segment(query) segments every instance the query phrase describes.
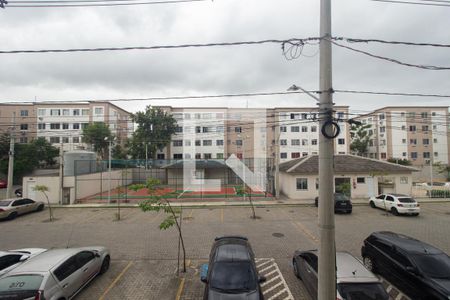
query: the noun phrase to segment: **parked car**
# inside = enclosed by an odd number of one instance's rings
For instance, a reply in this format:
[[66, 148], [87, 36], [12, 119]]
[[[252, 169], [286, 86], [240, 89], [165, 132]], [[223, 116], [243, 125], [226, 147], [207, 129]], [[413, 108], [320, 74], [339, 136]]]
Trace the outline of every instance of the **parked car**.
[[109, 251], [104, 247], [85, 247], [81, 248], [51, 249], [39, 254], [19, 266], [0, 279], [0, 299], [13, 299], [52, 300], [71, 299], [78, 293], [97, 275], [105, 272], [109, 269], [110, 259]]
[[26, 248], [24, 249], [19, 249], [3, 251], [0, 251], [0, 277], [7, 273], [28, 259], [36, 255], [46, 251], [46, 249], [38, 248]]
[[247, 238], [239, 236], [226, 236], [216, 238], [212, 247], [209, 260], [209, 264], [202, 266], [203, 271], [201, 275], [201, 281], [205, 283], [204, 299], [245, 299], [250, 300], [263, 299], [263, 295], [260, 284], [266, 280], [264, 276], [259, 276], [256, 267], [254, 254]]
[[3, 179], [0, 179], [0, 188], [7, 188], [7, 181]]
[[[348, 252], [336, 252], [336, 295], [338, 300], [362, 299], [369, 300], [388, 300], [389, 296], [378, 277], [364, 267], [362, 263]], [[298, 278], [302, 280], [307, 290], [313, 299], [318, 299], [318, 250], [313, 250], [303, 251], [297, 250], [294, 254], [292, 263], [294, 268], [294, 273]]]
[[369, 200], [369, 205], [373, 208], [380, 208], [390, 212], [395, 215], [404, 214], [410, 214], [416, 216], [418, 216], [420, 212], [420, 204], [413, 198], [407, 195], [399, 194], [381, 194], [375, 197], [371, 197]]
[[[335, 193], [334, 195], [335, 207], [334, 211], [337, 212], [350, 213], [348, 214], [352, 213], [352, 203], [350, 198], [346, 195], [342, 193]], [[317, 196], [315, 199], [315, 206], [318, 207], [319, 198]]]
[[426, 243], [408, 236], [392, 232], [375, 232], [365, 239], [361, 251], [364, 263], [366, 267], [376, 273], [379, 273], [413, 299], [421, 300], [450, 299], [450, 259], [448, 255], [439, 249]]
[[13, 219], [19, 215], [35, 211], [42, 211], [44, 208], [44, 203], [39, 201], [35, 201], [27, 198], [18, 198], [16, 199], [10, 199], [0, 200], [0, 219]]

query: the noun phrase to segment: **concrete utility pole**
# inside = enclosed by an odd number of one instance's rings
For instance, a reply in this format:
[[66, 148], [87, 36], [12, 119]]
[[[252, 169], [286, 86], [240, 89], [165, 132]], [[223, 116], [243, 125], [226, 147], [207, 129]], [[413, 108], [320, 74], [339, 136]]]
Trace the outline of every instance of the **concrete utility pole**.
[[60, 155], [59, 174], [60, 185], [59, 194], [59, 204], [64, 204], [63, 197], [64, 185], [63, 166], [64, 161], [63, 160], [64, 152], [63, 143], [61, 139], [60, 148]]
[[280, 154], [280, 135], [281, 137], [280, 125], [277, 123], [275, 126], [275, 135], [277, 136], [275, 144], [275, 179], [274, 177], [275, 183], [275, 198], [279, 200], [280, 194], [280, 190], [279, 192], [280, 187], [279, 180], [279, 174]]
[[16, 114], [17, 113], [13, 112], [13, 118], [12, 122], [13, 124], [10, 135], [10, 140], [9, 161], [8, 165], [7, 186], [7, 190], [6, 197], [8, 198], [12, 198], [12, 192], [13, 178], [14, 158], [14, 154], [15, 134], [15, 118]]
[[[334, 179], [333, 161], [334, 157], [334, 140], [321, 134], [319, 141], [319, 205], [318, 209], [319, 215], [319, 226], [320, 242], [318, 264], [318, 300], [327, 300], [336, 299], [336, 269], [335, 236], [334, 203], [333, 195]], [[320, 128], [328, 132], [332, 130], [332, 124], [330, 124], [333, 114], [332, 89], [332, 67], [331, 32], [331, 0], [321, 0], [320, 33], [321, 38], [320, 43], [320, 99], [319, 110]]]

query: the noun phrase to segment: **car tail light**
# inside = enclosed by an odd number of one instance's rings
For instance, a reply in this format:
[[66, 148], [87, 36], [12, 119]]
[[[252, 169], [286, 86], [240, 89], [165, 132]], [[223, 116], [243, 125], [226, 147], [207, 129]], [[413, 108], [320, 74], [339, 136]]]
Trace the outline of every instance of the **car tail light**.
[[6, 211], [5, 210], [0, 208], [0, 212]]
[[41, 290], [39, 290], [35, 296], [34, 300], [45, 300], [44, 296], [44, 292]]
[[403, 204], [400, 204], [399, 202], [398, 207], [403, 207]]

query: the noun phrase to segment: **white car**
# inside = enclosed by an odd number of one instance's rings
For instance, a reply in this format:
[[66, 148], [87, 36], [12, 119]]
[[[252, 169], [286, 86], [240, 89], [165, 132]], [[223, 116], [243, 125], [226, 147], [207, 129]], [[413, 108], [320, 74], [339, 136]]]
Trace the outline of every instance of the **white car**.
[[108, 270], [110, 263], [110, 258], [109, 251], [104, 247], [83, 247], [82, 248], [50, 249], [24, 262], [1, 278], [0, 279], [0, 299], [44, 300], [67, 300], [71, 299], [83, 289], [92, 279]]
[[3, 251], [0, 251], [0, 277], [1, 277], [21, 264], [30, 258], [43, 252], [47, 250], [42, 248], [26, 248], [24, 249], [19, 249]]
[[391, 212], [395, 215], [404, 214], [410, 214], [416, 216], [418, 216], [420, 212], [420, 206], [418, 202], [410, 196], [401, 194], [380, 194], [379, 196], [369, 198], [369, 203], [372, 208], [379, 208], [384, 209]]

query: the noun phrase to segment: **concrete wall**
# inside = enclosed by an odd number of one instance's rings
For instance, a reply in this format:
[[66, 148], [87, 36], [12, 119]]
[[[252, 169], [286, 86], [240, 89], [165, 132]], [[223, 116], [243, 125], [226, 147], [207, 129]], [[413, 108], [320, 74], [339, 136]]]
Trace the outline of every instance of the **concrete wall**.
[[[75, 197], [77, 199], [79, 199], [94, 195], [102, 192], [107, 192], [109, 189], [109, 172], [101, 172], [97, 173], [89, 174], [78, 176], [76, 176]], [[117, 170], [111, 171], [111, 189], [114, 189], [118, 187], [123, 185], [127, 185], [132, 183], [132, 176], [130, 170], [122, 169], [124, 170]]]
[[59, 204], [59, 195], [60, 180], [59, 176], [54, 176], [50, 177], [23, 177], [23, 197], [27, 197], [34, 200], [38, 201], [42, 201], [47, 203], [47, 199], [42, 192], [33, 191], [33, 188], [37, 185], [44, 185], [48, 187], [48, 192], [46, 192], [49, 199], [50, 203], [55, 204]]

